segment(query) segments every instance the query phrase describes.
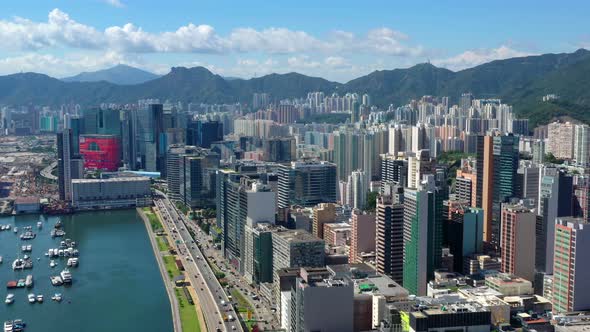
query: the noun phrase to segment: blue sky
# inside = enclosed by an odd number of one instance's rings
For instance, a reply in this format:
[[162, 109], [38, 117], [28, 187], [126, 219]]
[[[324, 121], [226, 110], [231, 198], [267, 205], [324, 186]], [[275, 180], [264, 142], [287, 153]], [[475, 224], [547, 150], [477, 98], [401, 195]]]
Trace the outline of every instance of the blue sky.
[[366, 1], [228, 1], [70, 0], [52, 1], [42, 0], [34, 1], [20, 0], [0, 3], [0, 75], [21, 71], [33, 71], [61, 77], [123, 63], [164, 74], [173, 66], [205, 66], [217, 74], [249, 78], [275, 72], [281, 73], [295, 71], [343, 82], [375, 70], [407, 67], [426, 61], [454, 70], [458, 70], [496, 59], [552, 52], [570, 52], [590, 44], [590, 26], [586, 16], [590, 8], [590, 2], [572, 1], [562, 4], [546, 1]]

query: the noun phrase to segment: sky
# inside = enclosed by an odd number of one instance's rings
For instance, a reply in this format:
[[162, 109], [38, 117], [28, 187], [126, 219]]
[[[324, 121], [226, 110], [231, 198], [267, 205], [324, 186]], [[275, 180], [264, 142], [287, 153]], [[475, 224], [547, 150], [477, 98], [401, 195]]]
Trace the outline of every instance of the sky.
[[227, 0], [206, 1], [146, 0], [21, 0], [0, 2], [0, 75], [32, 71], [60, 77], [126, 64], [164, 75], [174, 66], [203, 66], [221, 76], [248, 78], [274, 73], [296, 72], [342, 82], [364, 75], [376, 70], [403, 68], [426, 62], [453, 70], [460, 70], [498, 59], [546, 53], [572, 52], [580, 48], [590, 46], [590, 24], [587, 15], [590, 9], [590, 1], [568, 1], [562, 4], [543, 0], [481, 1], [465, 0], [397, 1], [299, 0], [295, 1]]

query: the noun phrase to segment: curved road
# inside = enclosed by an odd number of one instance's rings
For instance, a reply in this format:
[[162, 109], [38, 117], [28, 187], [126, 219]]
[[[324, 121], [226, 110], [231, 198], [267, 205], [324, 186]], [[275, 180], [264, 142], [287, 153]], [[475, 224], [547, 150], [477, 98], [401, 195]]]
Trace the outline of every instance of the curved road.
[[57, 167], [58, 162], [56, 161], [46, 167], [40, 172], [42, 176], [50, 180], [58, 181], [57, 180], [59, 179], [54, 175], [52, 174], [52, 170], [56, 167]]

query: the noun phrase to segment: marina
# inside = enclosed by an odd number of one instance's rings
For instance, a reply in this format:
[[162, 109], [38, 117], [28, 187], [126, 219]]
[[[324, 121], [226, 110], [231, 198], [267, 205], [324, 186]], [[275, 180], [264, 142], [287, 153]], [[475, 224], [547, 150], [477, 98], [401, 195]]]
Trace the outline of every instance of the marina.
[[[6, 299], [0, 311], [0, 323], [8, 322], [13, 331], [23, 331], [26, 320], [26, 331], [54, 332], [67, 330], [78, 331], [127, 331], [131, 330], [154, 331], [172, 331], [170, 306], [158, 268], [143, 224], [134, 210], [126, 211], [113, 211], [62, 216], [60, 222], [56, 216], [44, 217], [37, 215], [28, 215], [0, 218], [0, 225], [6, 230], [18, 229], [17, 233], [0, 231], [0, 254], [8, 263], [0, 265], [0, 283], [4, 283], [6, 290], [1, 293]], [[20, 235], [29, 232], [35, 235], [32, 239], [21, 239]], [[142, 317], [139, 321], [130, 317]], [[109, 322], [104, 320], [105, 315], [109, 317]]]

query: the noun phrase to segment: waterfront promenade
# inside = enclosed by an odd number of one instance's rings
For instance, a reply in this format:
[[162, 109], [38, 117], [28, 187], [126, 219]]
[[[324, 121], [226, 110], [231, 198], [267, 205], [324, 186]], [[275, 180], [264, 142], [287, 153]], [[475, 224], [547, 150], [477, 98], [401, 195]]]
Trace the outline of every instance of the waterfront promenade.
[[173, 286], [168, 279], [165, 264], [164, 262], [156, 241], [156, 235], [153, 231], [149, 219], [141, 208], [136, 208], [137, 212], [143, 221], [146, 228], [151, 245], [165, 286], [171, 305], [173, 326], [174, 326], [174, 332], [182, 332], [182, 327], [177, 299], [174, 291]]

